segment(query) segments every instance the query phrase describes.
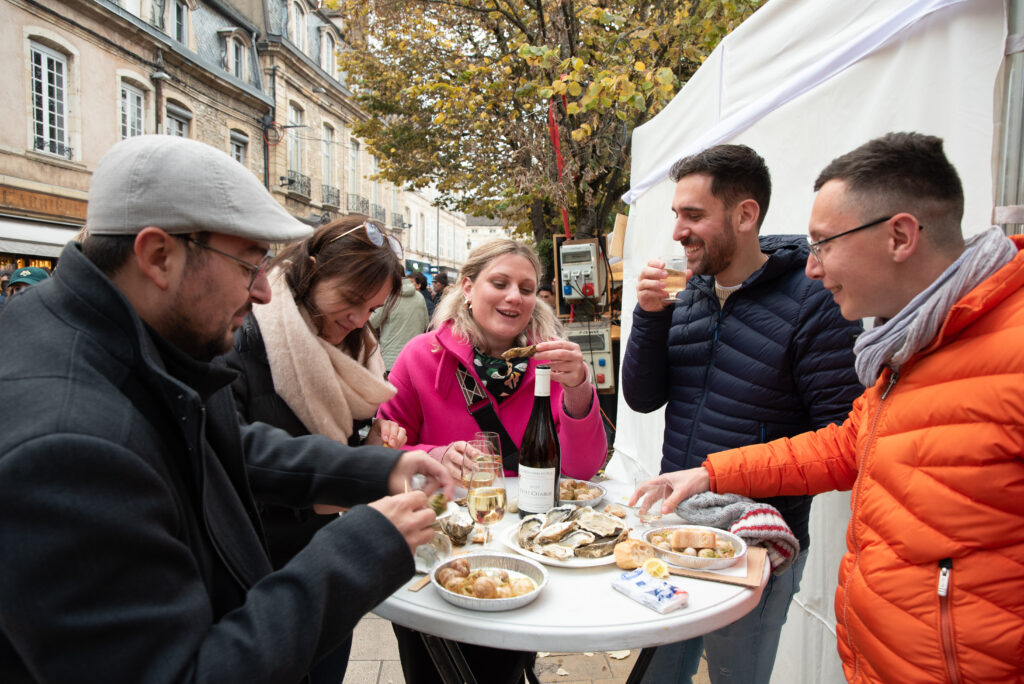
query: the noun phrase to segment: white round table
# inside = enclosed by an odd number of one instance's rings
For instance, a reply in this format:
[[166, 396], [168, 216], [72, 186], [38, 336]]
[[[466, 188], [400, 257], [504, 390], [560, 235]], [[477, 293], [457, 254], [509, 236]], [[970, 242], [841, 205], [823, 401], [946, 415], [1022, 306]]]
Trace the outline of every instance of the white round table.
[[[702, 635], [731, 623], [752, 610], [759, 600], [768, 577], [769, 568], [766, 563], [760, 586], [753, 589], [715, 582], [672, 576], [669, 581], [688, 592], [689, 600], [686, 607], [662, 615], [634, 601], [612, 588], [611, 581], [622, 572], [613, 562], [602, 566], [571, 569], [549, 566], [550, 582], [537, 599], [525, 607], [506, 612], [479, 612], [455, 606], [442, 599], [432, 584], [415, 593], [407, 588], [421, 577], [414, 578], [374, 609], [374, 613], [395, 623], [442, 639], [514, 650], [576, 652], [644, 648], [675, 642]], [[609, 491], [603, 503], [624, 503], [632, 489], [623, 483], [607, 481], [601, 483]], [[495, 547], [508, 528], [519, 524], [518, 515], [508, 514], [494, 529]], [[681, 524], [679, 517], [671, 515], [662, 518], [661, 525]], [[627, 519], [636, 537], [639, 524], [631, 510]], [[508, 477], [507, 488], [514, 497], [518, 481]], [[503, 546], [488, 550], [515, 553]]]

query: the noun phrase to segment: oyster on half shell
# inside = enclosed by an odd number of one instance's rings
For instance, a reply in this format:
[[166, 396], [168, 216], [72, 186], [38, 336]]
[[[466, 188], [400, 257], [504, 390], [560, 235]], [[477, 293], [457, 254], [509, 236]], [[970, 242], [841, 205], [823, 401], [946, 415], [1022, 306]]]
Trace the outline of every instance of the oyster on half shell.
[[533, 538], [533, 544], [541, 546], [550, 543], [558, 541], [577, 528], [577, 524], [573, 521], [562, 521], [547, 525]]
[[619, 536], [599, 538], [592, 543], [579, 547], [574, 550], [575, 556], [582, 558], [600, 558], [612, 554], [614, 550], [615, 545], [628, 538], [628, 529], [624, 529]]
[[442, 532], [448, 536], [453, 544], [461, 546], [465, 544], [475, 525], [474, 521], [468, 513], [460, 509], [438, 519], [438, 524]]
[[626, 529], [625, 523], [620, 519], [614, 516], [596, 511], [588, 507], [584, 507], [585, 509], [578, 514], [572, 519], [580, 528], [588, 531], [599, 537], [618, 536], [622, 531]]
[[526, 517], [521, 521], [517, 536], [517, 542], [522, 548], [527, 548], [546, 523], [546, 516], [543, 514], [533, 514]]

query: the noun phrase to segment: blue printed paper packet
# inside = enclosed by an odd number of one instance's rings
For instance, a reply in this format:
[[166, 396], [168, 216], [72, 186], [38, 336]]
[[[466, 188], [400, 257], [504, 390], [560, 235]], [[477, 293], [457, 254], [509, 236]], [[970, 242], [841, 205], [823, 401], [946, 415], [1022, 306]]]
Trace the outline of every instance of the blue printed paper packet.
[[688, 593], [664, 580], [655, 578], [639, 568], [631, 571], [624, 572], [612, 582], [614, 588], [634, 600], [662, 614], [678, 608], [684, 607], [688, 601]]

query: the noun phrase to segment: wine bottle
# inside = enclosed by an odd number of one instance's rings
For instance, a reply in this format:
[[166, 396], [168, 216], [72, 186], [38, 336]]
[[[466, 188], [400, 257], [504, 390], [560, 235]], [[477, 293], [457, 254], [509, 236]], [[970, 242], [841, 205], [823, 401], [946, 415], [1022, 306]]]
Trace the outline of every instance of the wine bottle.
[[541, 364], [535, 370], [535, 396], [531, 415], [522, 439], [519, 455], [519, 495], [518, 504], [520, 517], [534, 513], [543, 513], [558, 504], [558, 480], [560, 472], [560, 445], [551, 409], [550, 390], [550, 367]]

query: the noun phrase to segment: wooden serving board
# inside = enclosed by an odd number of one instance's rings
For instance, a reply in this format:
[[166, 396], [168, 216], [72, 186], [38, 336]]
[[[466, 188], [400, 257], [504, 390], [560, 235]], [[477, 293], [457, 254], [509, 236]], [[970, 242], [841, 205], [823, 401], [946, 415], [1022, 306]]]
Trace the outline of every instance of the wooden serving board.
[[753, 588], [760, 586], [764, 565], [766, 561], [766, 551], [763, 547], [747, 546], [747, 575], [743, 577], [731, 576], [712, 572], [688, 569], [669, 565], [670, 574], [680, 576]]

